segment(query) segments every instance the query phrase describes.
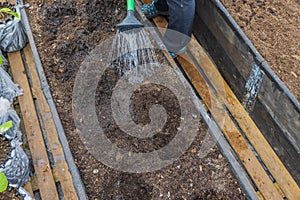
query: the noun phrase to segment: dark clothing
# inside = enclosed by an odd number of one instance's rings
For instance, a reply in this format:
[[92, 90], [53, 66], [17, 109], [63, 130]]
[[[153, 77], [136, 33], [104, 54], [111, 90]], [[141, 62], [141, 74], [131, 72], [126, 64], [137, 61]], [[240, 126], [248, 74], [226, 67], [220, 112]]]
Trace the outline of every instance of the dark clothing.
[[182, 48], [187, 45], [190, 39], [192, 32], [194, 18], [195, 10], [195, 0], [155, 0], [155, 6], [158, 11], [168, 11], [170, 16], [169, 20], [168, 29], [165, 34], [163, 38], [165, 44], [169, 51], [178, 52]]

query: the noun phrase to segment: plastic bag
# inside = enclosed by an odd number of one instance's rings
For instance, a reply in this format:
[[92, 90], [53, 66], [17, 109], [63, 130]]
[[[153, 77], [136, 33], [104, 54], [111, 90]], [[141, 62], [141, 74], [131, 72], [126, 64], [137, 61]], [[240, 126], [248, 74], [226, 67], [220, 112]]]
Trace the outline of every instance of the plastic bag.
[[0, 51], [0, 56], [2, 59], [2, 66], [0, 66], [1, 67], [6, 71], [8, 70], [9, 64], [7, 60], [3, 54], [1, 49]]
[[0, 49], [1, 49], [6, 52], [11, 52], [18, 51], [25, 47], [26, 43], [28, 42], [28, 38], [26, 32], [26, 31], [21, 21], [20, 6], [16, 6], [16, 12], [19, 14], [20, 18], [18, 18], [14, 17], [2, 22], [0, 25]]
[[12, 103], [14, 99], [18, 96], [22, 95], [23, 93], [22, 89], [16, 84], [12, 81], [9, 75], [4, 69], [0, 67], [0, 97], [2, 97], [6, 99], [11, 103]]
[[1, 98], [0, 99], [0, 124], [3, 124], [11, 120], [13, 124], [13, 127], [7, 131], [3, 133], [1, 133], [6, 139], [11, 140], [15, 139], [16, 138], [19, 140], [21, 140], [20, 132], [19, 129], [20, 121], [19, 117], [15, 111], [10, 107], [10, 103], [7, 99]]
[[24, 200], [34, 200], [31, 196], [29, 192], [24, 189], [25, 188], [20, 187], [18, 190], [18, 192], [22, 198]]
[[4, 163], [0, 165], [0, 172], [4, 173], [8, 181], [10, 187], [17, 188], [20, 195], [21, 195], [22, 199], [26, 199], [31, 200], [33, 199], [27, 191], [20, 187], [24, 184], [29, 181], [29, 159], [24, 151], [21, 147], [22, 141], [22, 134], [20, 130], [19, 131], [20, 120], [17, 114], [10, 106], [10, 102], [6, 99], [0, 97], [0, 124], [3, 124], [8, 121], [12, 121], [13, 127], [7, 131], [0, 134], [6, 138], [10, 140], [10, 151], [8, 155], [8, 159], [6, 159]]
[[9, 186], [16, 188], [20, 187], [21, 186], [29, 180], [29, 160], [27, 156], [23, 150], [20, 146], [16, 146], [15, 148], [11, 149], [9, 153], [8, 158], [0, 167], [0, 172], [1, 172], [5, 173], [5, 175], [9, 183]]

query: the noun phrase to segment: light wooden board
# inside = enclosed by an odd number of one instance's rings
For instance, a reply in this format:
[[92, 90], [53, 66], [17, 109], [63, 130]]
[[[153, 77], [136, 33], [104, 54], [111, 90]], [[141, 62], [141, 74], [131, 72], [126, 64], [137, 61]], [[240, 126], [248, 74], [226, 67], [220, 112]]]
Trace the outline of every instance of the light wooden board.
[[[249, 115], [243, 107], [221, 75], [218, 71], [216, 67], [205, 52], [199, 43], [193, 38], [192, 42], [189, 45], [189, 49], [190, 48], [197, 61], [205, 72], [205, 74], [214, 86], [217, 91], [219, 95], [225, 95], [220, 98], [225, 100], [225, 104], [235, 119], [238, 123], [240, 127], [256, 150], [272, 175], [278, 183], [280, 187], [284, 192], [289, 199], [300, 199], [300, 190], [297, 184], [274, 151], [258, 128]], [[225, 93], [223, 93], [222, 89], [225, 89]]]
[[[225, 118], [226, 123], [224, 124], [223, 129], [224, 133], [234, 148], [261, 192], [266, 199], [270, 199], [270, 197], [275, 197], [279, 199], [282, 198], [281, 188], [283, 190], [285, 195], [290, 199], [300, 199], [299, 194], [300, 196], [299, 188], [289, 173], [256, 126], [248, 114], [244, 109], [222, 77], [206, 53], [196, 40], [194, 40], [189, 44], [189, 48], [199, 64], [202, 67], [205, 74], [212, 83], [218, 94], [222, 94], [224, 96], [214, 96], [213, 92], [209, 90], [202, 76], [190, 57], [186, 54], [179, 56], [178, 60], [181, 64], [197, 90], [209, 108], [212, 109], [212, 103], [211, 101], [215, 99], [222, 100], [232, 114], [248, 138], [259, 153], [265, 163], [278, 183], [280, 189], [277, 190], [278, 187], [273, 184], [260, 164], [254, 155], [232, 120], [227, 115]], [[165, 19], [161, 17], [156, 17], [154, 21], [158, 27], [166, 27], [167, 23]], [[218, 123], [218, 119], [224, 120], [224, 116], [218, 116], [217, 112], [213, 112], [214, 117]], [[214, 110], [215, 108], [222, 105], [214, 105]], [[223, 89], [225, 92], [219, 90]]]
[[56, 178], [60, 183], [65, 199], [73, 200], [78, 199], [76, 192], [74, 188], [71, 175], [68, 169], [68, 165], [67, 165], [62, 147], [58, 138], [57, 132], [49, 106], [41, 89], [40, 81], [37, 73], [35, 64], [31, 49], [28, 44], [23, 50], [25, 55], [27, 66], [28, 67], [32, 83], [32, 88], [35, 92], [36, 100], [38, 104], [39, 108], [39, 112], [41, 113], [41, 117], [44, 125], [47, 138], [50, 146], [50, 150], [53, 156], [55, 166], [56, 166], [55, 170], [57, 175]]
[[[32, 177], [30, 177], [31, 179], [29, 182], [25, 183], [22, 187], [33, 197], [34, 197], [33, 189], [32, 186]], [[15, 100], [11, 106], [12, 109], [15, 109], [15, 105], [18, 104]], [[19, 112], [19, 110], [15, 110], [18, 112]]]
[[245, 85], [249, 78], [250, 72], [254, 65], [258, 66], [265, 75], [261, 86], [257, 85], [259, 89], [255, 102], [254, 97], [252, 102], [253, 107], [248, 110], [257, 126], [284, 164], [300, 187], [300, 137], [299, 133], [300, 127], [300, 115], [299, 102], [272, 70], [250, 41], [245, 35], [228, 12], [220, 2], [215, 0], [202, 0], [196, 2], [194, 26], [194, 35], [201, 44], [210, 54], [222, 75], [240, 101], [246, 101], [246, 90]]
[[[10, 4], [14, 5], [18, 4], [16, 2], [16, 0], [10, 0]], [[5, 0], [0, 0], [0, 2], [8, 2]]]
[[27, 78], [26, 73], [20, 53], [21, 52], [15, 52], [13, 53], [8, 53], [9, 62], [10, 64], [14, 82], [18, 84], [23, 88], [24, 94], [18, 98], [24, 123], [29, 146], [33, 161], [33, 165], [35, 170], [35, 174], [37, 178], [40, 193], [43, 200], [59, 200], [58, 194], [56, 189], [56, 185], [54, 181], [49, 162], [46, 148], [44, 144], [43, 136], [41, 130], [36, 111], [33, 99], [32, 100], [31, 90]]
[[193, 85], [204, 101], [206, 105], [211, 112], [213, 117], [221, 128], [224, 134], [228, 140], [245, 167], [258, 188], [261, 192], [265, 199], [281, 199], [283, 198], [280, 193], [276, 188], [259, 162], [247, 144], [246, 140], [242, 136], [232, 120], [228, 114], [224, 112], [223, 106], [222, 104], [209, 88], [207, 84], [202, 76], [198, 71], [196, 66], [192, 64], [187, 54], [177, 59], [187, 74]]
[[29, 182], [27, 183], [22, 187], [33, 197], [34, 197], [33, 188], [32, 190], [31, 182]]

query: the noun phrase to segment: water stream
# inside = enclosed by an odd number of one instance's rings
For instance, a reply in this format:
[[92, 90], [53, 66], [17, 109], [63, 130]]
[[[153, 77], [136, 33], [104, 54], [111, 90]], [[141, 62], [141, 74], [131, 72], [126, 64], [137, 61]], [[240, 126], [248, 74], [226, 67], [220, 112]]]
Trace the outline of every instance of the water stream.
[[126, 78], [130, 83], [141, 83], [147, 77], [153, 74], [156, 67], [159, 67], [158, 60], [156, 54], [155, 49], [152, 43], [146, 30], [142, 28], [140, 29], [136, 29], [120, 32], [122, 31], [118, 31], [113, 41], [112, 46], [110, 53], [109, 61], [111, 66], [116, 68], [118, 73], [122, 78]]

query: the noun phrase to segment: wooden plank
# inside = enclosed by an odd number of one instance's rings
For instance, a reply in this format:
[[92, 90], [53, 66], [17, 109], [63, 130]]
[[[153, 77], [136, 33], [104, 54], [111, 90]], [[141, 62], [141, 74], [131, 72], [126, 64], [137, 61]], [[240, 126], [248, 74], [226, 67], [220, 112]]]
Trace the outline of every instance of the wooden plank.
[[261, 101], [257, 101], [252, 112], [251, 111], [250, 115], [256, 124], [259, 129], [263, 134], [276, 153], [295, 180], [299, 187], [300, 183], [300, 156], [290, 142], [285, 136], [282, 132], [280, 128], [273, 120], [272, 116], [270, 114], [265, 108]]
[[299, 155], [300, 160], [300, 136], [299, 132], [300, 128], [300, 112], [298, 108], [289, 100], [285, 93], [281, 90], [277, 84], [268, 77], [266, 77], [263, 82], [261, 89], [258, 96], [259, 100], [266, 106], [270, 113], [276, 121], [279, 126], [284, 130], [285, 130], [282, 134], [286, 136], [297, 151]]
[[[208, 79], [210, 80], [219, 95], [219, 99], [225, 100], [225, 104], [235, 119], [238, 123], [240, 127], [256, 150], [286, 195], [290, 199], [300, 199], [300, 190], [295, 181], [261, 133], [249, 115], [245, 110], [218, 71], [216, 67], [204, 50], [193, 36], [193, 40], [189, 43], [189, 47], [194, 57], [200, 65]], [[191, 63], [191, 59], [185, 53], [184, 56], [179, 56], [178, 61], [184, 64], [183, 66], [189, 76], [193, 77], [198, 81], [194, 84], [205, 84], [204, 79], [199, 81], [199, 77], [202, 76], [195, 65], [187, 63], [187, 58]], [[208, 108], [211, 103], [210, 101], [215, 98], [207, 98], [214, 95], [211, 91], [209, 96], [203, 94], [203, 98], [208, 102]], [[168, 21], [160, 19], [158, 25], [156, 18], [154, 20], [158, 27], [165, 27], [166, 22]], [[231, 137], [232, 133], [232, 126], [228, 126], [228, 137]], [[251, 170], [253, 162], [252, 158], [248, 166], [244, 166]], [[270, 192], [266, 187], [266, 193], [271, 196]], [[224, 128], [226, 129], [228, 125], [225, 122]], [[202, 87], [198, 92], [202, 92], [204, 88]], [[250, 174], [253, 178], [256, 173], [251, 174], [250, 170]], [[247, 164], [247, 161], [242, 159], [241, 160]], [[239, 154], [243, 153], [245, 150], [241, 152], [236, 152]], [[225, 93], [221, 90], [225, 88]], [[232, 139], [233, 143], [237, 141]], [[163, 20], [165, 24], [161, 24]], [[198, 77], [194, 75], [198, 73]], [[232, 122], [228, 121], [229, 125]], [[184, 66], [184, 65], [188, 65], [188, 67]], [[260, 187], [263, 188], [262, 184]], [[188, 71], [193, 69], [193, 71]]]
[[[10, 4], [15, 5], [17, 5], [16, 0], [9, 0]], [[0, 0], [0, 2], [7, 2], [7, 0]]]
[[207, 55], [205, 54], [204, 49], [196, 42], [194, 41], [190, 43], [189, 47], [194, 50], [193, 52], [198, 62], [201, 66], [209, 80], [211, 80], [214, 86], [221, 96], [223, 92], [219, 89], [223, 87], [226, 91], [226, 95], [222, 98], [226, 99], [225, 103], [227, 107], [230, 111], [233, 116], [237, 121], [240, 127], [243, 131], [262, 159], [288, 198], [295, 199], [300, 199], [300, 193], [299, 188], [295, 181], [271, 147], [256, 125], [235, 96], [225, 81], [219, 82], [222, 78], [218, 71]]
[[149, 4], [154, 0], [140, 0], [145, 4]]
[[[197, 38], [206, 50], [209, 51], [210, 55], [211, 56], [221, 72], [226, 81], [230, 82], [231, 83], [231, 87], [234, 92], [240, 101], [242, 101], [243, 100], [245, 91], [243, 89], [245, 88], [246, 82], [246, 78], [243, 77], [229, 56], [226, 51], [220, 44], [217, 39], [211, 32], [206, 25], [199, 16], [196, 15], [194, 20], [195, 24], [193, 32]], [[249, 72], [247, 73], [250, 73], [250, 69]]]
[[29, 71], [32, 83], [32, 88], [34, 89], [42, 119], [45, 129], [47, 138], [50, 146], [50, 150], [52, 154], [54, 159], [54, 163], [56, 167], [55, 170], [57, 174], [57, 181], [59, 181], [61, 185], [64, 196], [65, 199], [72, 200], [78, 199], [73, 183], [71, 174], [70, 174], [69, 170], [60, 141], [59, 141], [57, 132], [51, 112], [49, 106], [41, 89], [40, 81], [37, 73], [35, 64], [30, 45], [27, 45], [23, 50], [25, 55], [26, 61]]
[[[226, 136], [229, 141], [251, 176], [255, 183], [266, 199], [282, 199], [281, 195], [272, 182], [269, 178], [266, 172], [261, 165], [249, 147], [232, 120], [228, 114], [224, 116], [224, 112], [223, 105], [219, 102], [217, 98], [206, 83], [205, 80], [200, 73], [187, 54], [186, 53], [178, 57], [178, 60], [196, 89], [197, 90], [211, 112], [216, 122], [220, 125], [223, 132]], [[158, 27], [166, 28], [167, 21], [162, 17], [158, 17], [154, 19], [154, 21]]]
[[226, 100], [225, 104], [235, 119], [238, 123], [240, 127], [256, 150], [259, 154], [263, 161], [274, 177], [288, 198], [293, 199], [300, 199], [300, 190], [297, 184], [285, 167], [265, 138], [255, 124], [249, 115], [245, 110], [228, 85], [225, 81], [221, 82], [218, 80], [223, 80], [216, 67], [212, 62], [203, 49], [195, 40], [189, 44], [189, 46], [195, 57], [207, 76], [214, 86], [219, 94], [223, 95], [222, 87], [226, 91], [225, 95], [220, 98]]
[[24, 92], [23, 96], [17, 97], [20, 105], [25, 127], [27, 137], [30, 150], [32, 156], [33, 164], [38, 181], [39, 189], [43, 200], [57, 200], [59, 199], [55, 184], [51, 170], [46, 149], [44, 145], [44, 142], [38, 119], [35, 108], [25, 70], [20, 53], [21, 52], [16, 52], [12, 53], [8, 53], [8, 56], [12, 72], [13, 77], [15, 82], [21, 86]]
[[[237, 68], [244, 79], [248, 78], [251, 68], [255, 62], [255, 58], [248, 45], [242, 40], [238, 37], [236, 33], [223, 17], [215, 5], [211, 0], [205, 0], [203, 1], [196, 1], [196, 9], [195, 7], [196, 17], [194, 18], [201, 18], [201, 19], [209, 29], [214, 36], [225, 51], [225, 52], [233, 63], [236, 68]], [[195, 25], [196, 27], [200, 27], [196, 22]]]
[[[32, 187], [32, 179], [34, 178], [30, 177], [29, 176], [30, 180], [30, 181], [25, 183], [22, 187], [32, 196], [30, 197], [34, 197], [34, 195], [33, 191], [34, 191]], [[21, 112], [19, 106], [18, 102], [16, 101], [15, 100], [11, 106], [11, 108], [15, 110], [18, 114], [19, 113]], [[20, 130], [22, 133], [25, 132], [23, 127], [24, 126], [20, 125]], [[23, 144], [22, 147], [24, 149], [26, 145]], [[21, 121], [22, 123], [22, 118]], [[29, 159], [30, 161], [30, 158]]]
[[210, 89], [204, 79], [199, 72], [196, 67], [186, 53], [178, 58], [179, 62], [183, 68], [199, 94], [206, 104], [216, 122], [221, 126], [221, 129], [245, 167], [258, 188], [261, 192], [265, 199], [281, 199], [283, 198], [272, 182], [269, 178], [266, 172], [261, 165], [249, 147], [246, 141], [242, 136], [232, 120], [229, 115], [224, 113], [223, 106], [216, 96]]
[[[82, 181], [81, 177], [71, 152], [61, 121], [59, 118], [59, 115], [55, 106], [51, 93], [51, 91], [45, 88], [44, 93], [45, 95], [51, 111], [53, 116], [54, 121], [58, 132], [58, 136], [63, 148], [66, 157], [65, 158], [68, 164], [71, 175], [72, 175], [74, 186], [77, 192], [78, 197], [82, 200], [86, 200], [88, 199], [83, 182]], [[42, 87], [46, 87], [47, 88], [49, 87], [47, 82], [41, 61], [38, 52], [37, 48], [35, 44], [34, 38], [29, 21], [28, 17], [26, 13], [25, 9], [21, 9], [22, 23], [23, 21], [24, 26], [27, 31], [28, 38], [34, 57], [37, 70], [38, 73], [41, 80]]]
[[[300, 118], [299, 104], [278, 78], [267, 65], [252, 44], [244, 35], [232, 18], [229, 15], [225, 8], [221, 7], [219, 1], [213, 0], [204, 0], [200, 1], [196, 1], [196, 11], [194, 33], [197, 38], [203, 47], [207, 50], [225, 79], [240, 101], [243, 101], [245, 82], [249, 75], [249, 71], [254, 64], [259, 65], [266, 75], [263, 81], [256, 103], [264, 106], [257, 105], [255, 108], [259, 108], [250, 112], [251, 116], [258, 117], [258, 119], [253, 118], [261, 131], [267, 140], [271, 145], [286, 167], [287, 167], [297, 183], [300, 187], [300, 175], [299, 171], [300, 153], [300, 134], [299, 136], [300, 123], [299, 116]], [[267, 112], [269, 117], [263, 120], [259, 119], [260, 115], [265, 116]], [[250, 57], [246, 54], [253, 55], [253, 62], [248, 62]], [[286, 149], [278, 154], [279, 149]], [[278, 134], [278, 138], [273, 136]]]
[[28, 191], [32, 198], [33, 197], [34, 199], [34, 195], [33, 190], [31, 186], [31, 183], [29, 182], [27, 183], [22, 187], [27, 191], [27, 193]]

